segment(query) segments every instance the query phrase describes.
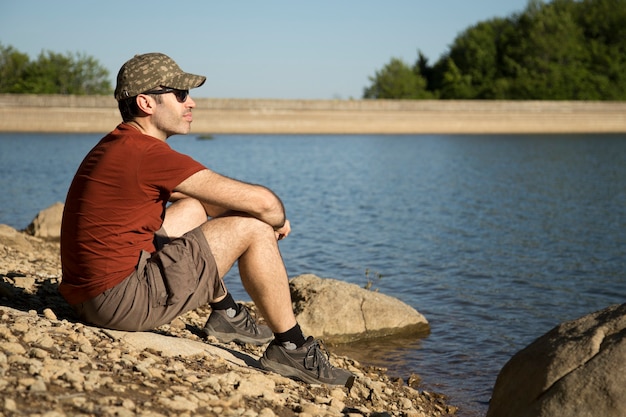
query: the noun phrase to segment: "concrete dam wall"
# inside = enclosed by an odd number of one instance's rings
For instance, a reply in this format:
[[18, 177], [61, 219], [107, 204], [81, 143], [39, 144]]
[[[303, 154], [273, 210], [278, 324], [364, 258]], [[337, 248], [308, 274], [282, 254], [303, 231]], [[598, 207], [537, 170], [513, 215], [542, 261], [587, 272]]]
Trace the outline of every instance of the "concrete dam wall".
[[[284, 100], [262, 99], [220, 99], [198, 98], [193, 113], [192, 133], [197, 134], [466, 134], [531, 133], [626, 133], [626, 102], [522, 101], [496, 101], [392, 100]], [[0, 132], [41, 132], [106, 133], [113, 129], [121, 120], [115, 99], [106, 96], [32, 95], [0, 95]]]

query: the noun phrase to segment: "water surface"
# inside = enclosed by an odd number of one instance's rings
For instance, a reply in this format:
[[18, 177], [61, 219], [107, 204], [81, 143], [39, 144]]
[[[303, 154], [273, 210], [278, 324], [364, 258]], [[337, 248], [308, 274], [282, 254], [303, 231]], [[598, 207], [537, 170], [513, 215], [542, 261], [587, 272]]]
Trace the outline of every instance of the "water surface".
[[[423, 339], [384, 340], [334, 350], [366, 354], [366, 359], [389, 368], [391, 374], [406, 377], [414, 372], [422, 376], [424, 388], [448, 394], [450, 403], [460, 406], [459, 416], [483, 416], [498, 371], [514, 353], [557, 324], [623, 301], [626, 293], [626, 135], [613, 135], [369, 136], [246, 136], [224, 135], [211, 140], [198, 140], [193, 137], [172, 137], [169, 144], [221, 173], [250, 182], [265, 184], [282, 196], [294, 232], [280, 244], [290, 277], [308, 272], [365, 286], [369, 276], [375, 289], [405, 301], [426, 316], [431, 324], [431, 334]], [[0, 222], [23, 229], [40, 209], [63, 199], [72, 176], [85, 153], [99, 139], [98, 135], [4, 135], [0, 135], [0, 181], [6, 200], [0, 207]], [[230, 273], [227, 281], [236, 298], [249, 299], [239, 284], [236, 273]]]

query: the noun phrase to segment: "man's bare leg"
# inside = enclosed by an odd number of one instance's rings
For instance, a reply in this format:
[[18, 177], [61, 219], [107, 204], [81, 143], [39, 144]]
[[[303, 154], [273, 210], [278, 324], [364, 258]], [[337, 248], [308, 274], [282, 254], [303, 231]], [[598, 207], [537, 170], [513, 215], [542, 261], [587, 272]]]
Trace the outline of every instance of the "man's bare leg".
[[275, 333], [285, 332], [297, 324], [292, 307], [287, 274], [278, 246], [274, 231], [272, 227], [254, 218], [236, 215], [230, 215], [213, 219], [201, 226], [217, 264], [219, 274], [222, 278], [238, 260], [239, 270], [243, 285], [271, 329]]
[[[292, 307], [287, 274], [274, 232], [272, 227], [252, 217], [233, 215], [220, 217], [207, 221], [207, 216], [202, 205], [198, 200], [187, 198], [176, 201], [168, 207], [163, 225], [169, 237], [177, 237], [197, 227], [201, 226], [216, 262], [220, 277], [224, 277], [237, 260], [239, 263], [239, 270], [243, 285], [271, 329], [275, 334], [290, 330], [296, 323]], [[222, 297], [211, 302], [220, 301]]]

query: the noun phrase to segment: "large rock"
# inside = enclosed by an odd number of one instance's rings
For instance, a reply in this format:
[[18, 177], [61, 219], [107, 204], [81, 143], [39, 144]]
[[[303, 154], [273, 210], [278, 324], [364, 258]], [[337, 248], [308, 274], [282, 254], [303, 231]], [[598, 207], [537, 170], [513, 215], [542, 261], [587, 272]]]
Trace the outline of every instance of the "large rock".
[[61, 223], [64, 206], [63, 203], [58, 202], [39, 212], [28, 227], [26, 228], [26, 232], [34, 236], [46, 239], [55, 240], [60, 239]]
[[561, 324], [516, 354], [502, 369], [497, 379], [487, 417], [550, 417], [555, 416], [622, 417], [626, 415], [626, 304], [611, 307], [579, 319]]
[[10, 247], [18, 251], [23, 252], [30, 252], [32, 249], [32, 245], [24, 235], [15, 229], [9, 226], [4, 224], [0, 224], [0, 244]]
[[296, 317], [304, 333], [336, 342], [344, 342], [403, 333], [413, 333], [426, 335], [429, 331], [429, 324], [424, 316], [411, 307], [397, 299], [380, 293], [364, 289], [356, 285], [332, 279], [323, 279], [307, 273], [290, 280], [290, 286]]

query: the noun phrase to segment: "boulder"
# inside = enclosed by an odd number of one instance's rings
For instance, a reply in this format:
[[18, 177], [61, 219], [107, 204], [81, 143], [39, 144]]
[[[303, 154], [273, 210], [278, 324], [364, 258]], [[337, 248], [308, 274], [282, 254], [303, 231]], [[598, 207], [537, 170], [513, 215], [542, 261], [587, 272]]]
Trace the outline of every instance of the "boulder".
[[305, 334], [339, 343], [384, 336], [410, 333], [427, 335], [430, 329], [428, 322], [424, 316], [411, 307], [397, 299], [380, 293], [364, 289], [356, 285], [332, 279], [324, 279], [308, 273], [291, 279], [290, 288], [297, 320]]
[[54, 240], [58, 240], [60, 236], [62, 215], [64, 207], [63, 203], [58, 202], [39, 212], [28, 227], [26, 228], [26, 232], [34, 236], [46, 239]]
[[555, 416], [623, 417], [626, 412], [626, 320], [626, 304], [621, 304], [559, 325], [513, 356], [500, 372], [495, 385], [487, 417], [549, 417]]
[[31, 244], [25, 236], [21, 233], [15, 229], [9, 226], [4, 224], [0, 224], [0, 244], [14, 249], [21, 252], [29, 252], [33, 249]]

